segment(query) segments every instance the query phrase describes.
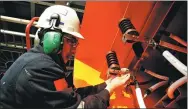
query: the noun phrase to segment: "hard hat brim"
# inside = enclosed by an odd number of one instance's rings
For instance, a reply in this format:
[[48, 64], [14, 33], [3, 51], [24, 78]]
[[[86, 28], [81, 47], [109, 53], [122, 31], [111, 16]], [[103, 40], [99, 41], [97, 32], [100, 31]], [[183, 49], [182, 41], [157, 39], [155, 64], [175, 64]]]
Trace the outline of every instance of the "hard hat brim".
[[72, 35], [76, 37], [76, 38], [83, 39], [85, 38], [79, 33], [77, 32], [72, 32], [62, 29], [62, 32], [64, 32]]

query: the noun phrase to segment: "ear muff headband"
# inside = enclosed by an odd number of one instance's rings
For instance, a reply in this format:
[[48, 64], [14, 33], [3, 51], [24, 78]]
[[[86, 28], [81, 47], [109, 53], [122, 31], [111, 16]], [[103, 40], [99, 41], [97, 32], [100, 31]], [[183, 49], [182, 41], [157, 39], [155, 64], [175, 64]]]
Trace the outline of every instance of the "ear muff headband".
[[60, 50], [61, 46], [63, 43], [62, 33], [55, 31], [49, 31], [45, 33], [43, 39], [42, 44], [43, 42], [43, 48], [45, 53], [48, 54], [52, 53], [56, 53]]

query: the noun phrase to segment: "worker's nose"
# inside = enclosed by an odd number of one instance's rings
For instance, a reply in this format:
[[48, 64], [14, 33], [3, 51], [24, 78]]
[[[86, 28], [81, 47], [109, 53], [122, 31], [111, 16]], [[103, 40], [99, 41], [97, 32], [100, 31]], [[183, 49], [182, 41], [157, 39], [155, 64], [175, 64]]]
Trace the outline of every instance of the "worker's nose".
[[71, 50], [71, 53], [74, 54], [76, 53], [76, 48], [73, 47]]

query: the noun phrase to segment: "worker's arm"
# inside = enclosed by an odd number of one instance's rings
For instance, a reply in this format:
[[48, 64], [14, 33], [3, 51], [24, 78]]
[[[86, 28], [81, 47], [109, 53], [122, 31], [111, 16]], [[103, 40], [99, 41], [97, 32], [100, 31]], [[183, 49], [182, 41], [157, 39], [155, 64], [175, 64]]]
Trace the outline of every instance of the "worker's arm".
[[112, 74], [111, 78], [110, 78], [104, 82], [100, 84], [93, 86], [89, 86], [85, 87], [77, 88], [76, 92], [80, 94], [82, 98], [87, 97], [85, 96], [96, 94], [104, 90], [104, 89], [108, 90], [109, 94], [110, 93], [117, 87], [120, 86], [120, 82], [122, 84], [129, 80], [130, 76], [130, 74], [127, 74], [121, 77], [113, 76]]
[[[95, 108], [105, 108], [105, 109], [109, 106], [110, 94], [111, 93], [112, 93], [114, 89], [118, 87], [123, 85], [124, 84], [129, 80], [130, 76], [130, 74], [124, 74], [126, 75], [119, 76], [112, 78], [111, 78], [106, 81], [105, 80], [106, 85], [105, 89], [101, 90], [99, 93], [91, 95], [86, 96], [83, 100], [85, 102], [85, 106], [83, 107], [88, 108], [92, 107]], [[84, 89], [83, 87], [82, 91]], [[83, 92], [82, 94], [84, 94]]]
[[69, 107], [74, 108], [78, 106], [81, 100], [80, 96], [75, 93], [72, 89], [73, 88], [65, 88], [61, 91], [56, 91], [55, 84], [54, 86], [54, 81], [64, 77], [64, 71], [56, 64], [53, 61], [44, 59], [44, 56], [43, 58], [36, 60], [35, 60], [31, 62], [23, 68], [22, 73], [20, 76], [16, 86], [16, 101], [14, 102], [18, 102], [21, 106], [25, 106], [21, 108], [25, 108], [27, 107], [32, 108], [67, 108]]
[[81, 98], [85, 98], [86, 96], [98, 93], [106, 88], [107, 84], [106, 86], [106, 82], [103, 82], [103, 83], [93, 86], [89, 86], [78, 88], [77, 87], [76, 92], [80, 94], [81, 96]]

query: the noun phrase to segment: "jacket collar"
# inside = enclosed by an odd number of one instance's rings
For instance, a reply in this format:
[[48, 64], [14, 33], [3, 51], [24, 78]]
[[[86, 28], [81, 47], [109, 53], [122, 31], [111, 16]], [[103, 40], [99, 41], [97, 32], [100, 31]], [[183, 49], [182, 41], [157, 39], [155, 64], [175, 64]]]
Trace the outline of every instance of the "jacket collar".
[[61, 67], [66, 71], [67, 71], [66, 68], [64, 61], [61, 55], [62, 54], [54, 54], [56, 53], [52, 54], [45, 54], [45, 53], [42, 46], [40, 45], [38, 45], [36, 46], [29, 51], [30, 52], [37, 53], [41, 53], [46, 55], [50, 57], [52, 57], [50, 58], [54, 61]]

